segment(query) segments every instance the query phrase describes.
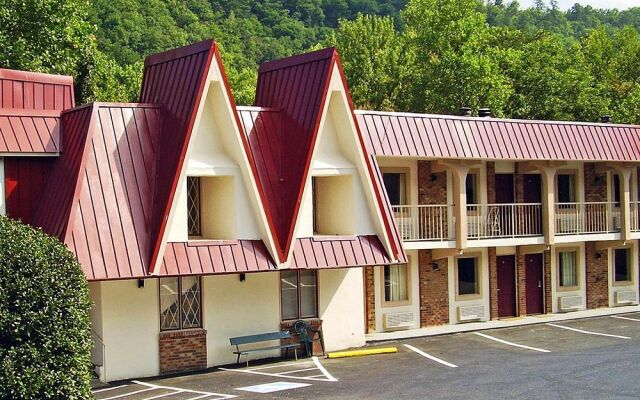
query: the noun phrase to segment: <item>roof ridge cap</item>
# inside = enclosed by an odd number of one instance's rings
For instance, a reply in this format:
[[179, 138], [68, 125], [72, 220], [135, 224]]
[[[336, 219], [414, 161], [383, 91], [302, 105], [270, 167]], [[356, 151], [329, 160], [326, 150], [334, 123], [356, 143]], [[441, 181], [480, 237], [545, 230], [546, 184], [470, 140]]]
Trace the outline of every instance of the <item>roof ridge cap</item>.
[[326, 48], [304, 53], [269, 61], [260, 64], [258, 70], [259, 74], [300, 65], [330, 58], [332, 58], [337, 52], [336, 47], [328, 47]]

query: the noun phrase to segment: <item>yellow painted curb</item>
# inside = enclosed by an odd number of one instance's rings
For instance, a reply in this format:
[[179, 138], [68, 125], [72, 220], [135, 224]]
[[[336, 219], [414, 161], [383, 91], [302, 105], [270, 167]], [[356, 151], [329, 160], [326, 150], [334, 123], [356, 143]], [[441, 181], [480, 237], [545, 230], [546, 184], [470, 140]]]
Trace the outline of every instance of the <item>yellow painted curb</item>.
[[350, 357], [371, 355], [380, 354], [397, 353], [397, 347], [389, 347], [387, 348], [383, 348], [367, 349], [347, 351], [328, 353], [326, 358], [337, 358]]

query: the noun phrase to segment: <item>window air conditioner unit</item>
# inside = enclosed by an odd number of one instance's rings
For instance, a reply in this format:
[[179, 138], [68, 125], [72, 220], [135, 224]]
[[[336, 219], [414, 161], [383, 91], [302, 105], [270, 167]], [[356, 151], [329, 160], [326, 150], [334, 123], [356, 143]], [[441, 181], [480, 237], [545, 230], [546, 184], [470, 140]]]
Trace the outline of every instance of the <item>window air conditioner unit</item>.
[[617, 291], [615, 294], [615, 304], [618, 305], [627, 305], [634, 304], [637, 302], [636, 298], [636, 294], [634, 290], [620, 290], [622, 291]]
[[458, 306], [458, 320], [461, 322], [467, 322], [476, 321], [484, 318], [485, 314], [485, 309], [483, 305], [473, 305], [469, 306]]
[[386, 330], [409, 328], [413, 325], [415, 320], [413, 312], [400, 312], [398, 313], [388, 313], [384, 314], [384, 319], [383, 319], [385, 331]]
[[560, 311], [574, 311], [578, 310], [582, 308], [582, 296], [564, 296], [559, 298], [559, 307]]

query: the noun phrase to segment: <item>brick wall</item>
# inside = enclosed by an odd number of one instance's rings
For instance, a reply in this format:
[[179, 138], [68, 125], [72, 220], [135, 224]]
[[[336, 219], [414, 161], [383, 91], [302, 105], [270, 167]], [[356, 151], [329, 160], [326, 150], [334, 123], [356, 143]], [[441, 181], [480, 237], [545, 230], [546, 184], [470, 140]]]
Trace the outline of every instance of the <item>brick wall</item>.
[[[607, 182], [605, 174], [601, 175], [596, 174], [595, 169], [595, 163], [585, 163], [584, 166], [585, 199], [586, 202], [600, 202], [607, 201]], [[599, 183], [595, 182], [599, 176]]]
[[486, 177], [487, 199], [487, 204], [496, 204], [495, 187], [495, 162], [486, 162]]
[[206, 368], [207, 364], [206, 330], [200, 329], [182, 331], [160, 332], [160, 344], [159, 348], [160, 362], [160, 374], [197, 370]]
[[514, 176], [515, 182], [515, 201], [518, 203], [524, 202], [524, 178], [523, 174], [519, 172], [519, 163], [515, 163], [515, 178]]
[[[295, 332], [294, 325], [296, 321], [282, 321], [280, 325], [281, 330], [287, 330], [292, 334], [290, 339], [281, 340], [282, 344], [297, 343], [300, 341], [298, 334]], [[313, 319], [305, 319], [304, 321], [308, 323], [313, 329], [321, 331], [320, 334], [322, 333], [322, 320], [315, 318]], [[323, 354], [322, 346], [320, 341], [314, 341], [312, 351], [314, 355]], [[293, 349], [290, 349], [288, 353], [284, 350], [282, 350], [282, 355], [283, 357], [287, 355], [293, 358], [294, 354]], [[304, 346], [302, 343], [298, 349], [297, 353], [299, 357], [304, 354], [305, 350]], [[318, 334], [314, 335], [314, 339], [318, 339]]]
[[498, 319], [498, 294], [497, 287], [498, 289], [497, 272], [497, 262], [496, 251], [495, 247], [490, 247], [492, 248], [488, 248], [489, 272], [489, 284], [490, 306], [490, 318], [493, 320]]
[[[445, 171], [433, 174], [432, 171], [432, 161], [418, 161], [418, 204], [447, 204], [447, 184], [446, 173]], [[432, 174], [434, 175], [436, 181], [432, 181]]]
[[376, 324], [375, 301], [375, 290], [374, 267], [364, 267], [365, 294], [366, 302], [365, 300], [366, 314], [366, 332], [371, 333], [376, 331]]
[[[586, 276], [586, 281], [587, 309], [601, 308], [609, 306], [608, 286], [608, 252], [604, 250], [596, 252], [596, 242], [588, 242], [585, 244]], [[599, 252], [600, 258], [596, 258]]]
[[546, 250], [543, 254], [544, 272], [545, 286], [544, 284], [545, 296], [545, 313], [552, 313], [552, 293], [551, 264], [551, 250]]
[[437, 260], [438, 268], [437, 272], [433, 268], [433, 262], [430, 250], [419, 250], [418, 254], [419, 262], [419, 281], [420, 303], [420, 321], [422, 327], [449, 324], [448, 270], [447, 259]]
[[518, 247], [516, 253], [516, 266], [517, 288], [517, 310], [518, 316], [522, 316], [526, 315], [526, 278], [525, 259], [525, 255], [522, 251], [520, 247]]

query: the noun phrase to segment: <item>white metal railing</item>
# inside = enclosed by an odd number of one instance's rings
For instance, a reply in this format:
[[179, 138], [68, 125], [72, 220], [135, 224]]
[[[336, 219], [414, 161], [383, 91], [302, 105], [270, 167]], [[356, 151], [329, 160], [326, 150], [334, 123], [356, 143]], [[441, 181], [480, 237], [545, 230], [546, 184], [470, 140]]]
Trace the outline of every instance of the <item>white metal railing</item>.
[[632, 232], [636, 232], [640, 231], [640, 213], [639, 215], [640, 202], [638, 201], [631, 201], [630, 204], [630, 229]]
[[469, 239], [508, 238], [539, 236], [543, 234], [542, 221], [542, 203], [512, 203], [508, 204], [467, 205], [467, 230]]
[[613, 202], [585, 202], [583, 203], [556, 203], [555, 208], [555, 231], [556, 235], [570, 235], [586, 233], [611, 233], [620, 231], [621, 219], [621, 215], [620, 208]]
[[417, 241], [421, 240], [438, 241], [452, 240], [454, 236], [453, 231], [453, 205], [400, 205], [402, 206], [392, 206], [398, 228], [404, 241]]

